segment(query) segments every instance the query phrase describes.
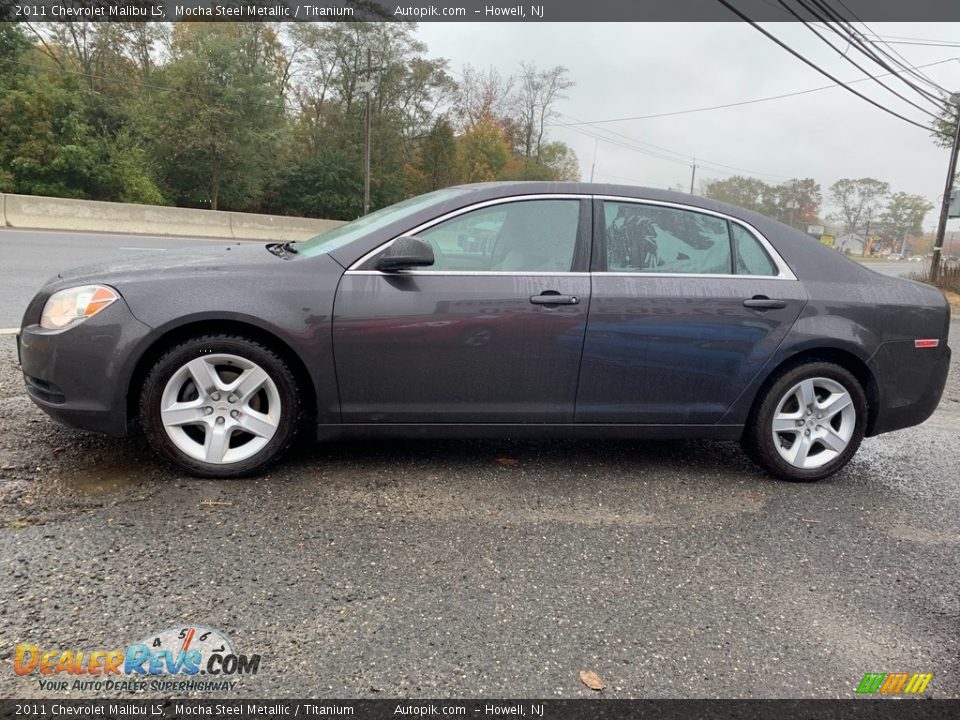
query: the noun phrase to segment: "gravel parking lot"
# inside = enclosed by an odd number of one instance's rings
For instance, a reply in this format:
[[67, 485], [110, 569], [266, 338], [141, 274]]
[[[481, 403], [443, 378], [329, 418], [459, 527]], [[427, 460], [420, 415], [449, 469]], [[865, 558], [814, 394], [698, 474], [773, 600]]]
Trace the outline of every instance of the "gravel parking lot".
[[864, 672], [933, 672], [927, 696], [960, 697], [960, 472], [960, 370], [956, 352], [942, 407], [924, 426], [867, 440], [856, 459], [838, 476], [815, 485], [770, 481], [744, 458], [735, 444], [714, 442], [403, 442], [300, 444], [288, 462], [261, 479], [217, 482], [189, 479], [153, 458], [141, 439], [113, 440], [57, 426], [33, 406], [22, 390], [13, 337], [0, 338], [0, 695], [8, 697], [44, 697], [35, 676], [20, 678], [12, 670], [12, 649], [18, 641], [68, 649], [125, 647], [159, 629], [199, 623], [222, 629], [242, 652], [262, 654], [260, 673], [240, 679], [231, 697], [578, 697], [596, 694], [577, 679], [582, 668], [601, 675], [607, 697], [849, 697]]

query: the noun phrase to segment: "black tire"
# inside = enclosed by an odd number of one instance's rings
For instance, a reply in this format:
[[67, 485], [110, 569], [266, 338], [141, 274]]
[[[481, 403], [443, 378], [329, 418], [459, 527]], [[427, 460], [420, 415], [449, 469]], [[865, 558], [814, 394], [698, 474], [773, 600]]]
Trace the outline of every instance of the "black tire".
[[[289, 448], [295, 437], [300, 421], [301, 405], [296, 380], [286, 363], [269, 348], [262, 344], [244, 337], [230, 334], [210, 334], [189, 339], [170, 348], [159, 358], [145, 378], [140, 397], [140, 419], [145, 434], [152, 447], [163, 457], [196, 477], [211, 478], [234, 478], [257, 474], [273, 463]], [[175, 374], [189, 362], [213, 354], [233, 355], [259, 366], [273, 383], [279, 396], [280, 414], [274, 434], [259, 451], [247, 458], [221, 464], [206, 462], [191, 456], [179, 448], [169, 435], [161, 418], [161, 401], [165, 388]]]
[[[813, 361], [787, 369], [776, 378], [757, 399], [741, 440], [741, 446], [751, 459], [770, 474], [780, 479], [797, 482], [814, 482], [832, 475], [845, 466], [856, 452], [864, 436], [868, 412], [867, 398], [863, 389], [854, 375], [843, 367], [829, 362]], [[845, 448], [833, 459], [817, 468], [802, 468], [791, 464], [778, 451], [773, 433], [773, 419], [780, 402], [789, 391], [800, 382], [815, 378], [826, 378], [842, 385], [851, 398], [855, 416], [852, 434]]]

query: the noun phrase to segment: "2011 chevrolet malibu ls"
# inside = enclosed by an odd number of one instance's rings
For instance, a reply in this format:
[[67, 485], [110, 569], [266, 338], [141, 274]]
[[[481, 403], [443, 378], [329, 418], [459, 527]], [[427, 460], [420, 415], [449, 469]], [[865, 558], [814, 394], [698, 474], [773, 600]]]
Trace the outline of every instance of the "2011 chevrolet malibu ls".
[[140, 423], [154, 448], [193, 475], [225, 478], [256, 473], [281, 456], [302, 424], [322, 439], [348, 435], [468, 436], [567, 435], [598, 437], [739, 439], [751, 458], [776, 477], [809, 481], [827, 477], [848, 463], [863, 438], [921, 423], [934, 411], [941, 397], [949, 364], [949, 307], [940, 291], [915, 282], [878, 275], [796, 230], [743, 209], [684, 194], [632, 187], [568, 183], [495, 183], [448, 188], [400, 203], [304, 242], [197, 249], [174, 259], [149, 258], [64, 272], [38, 292], [25, 313], [20, 336], [21, 363], [29, 396], [50, 416], [82, 428], [121, 436]]

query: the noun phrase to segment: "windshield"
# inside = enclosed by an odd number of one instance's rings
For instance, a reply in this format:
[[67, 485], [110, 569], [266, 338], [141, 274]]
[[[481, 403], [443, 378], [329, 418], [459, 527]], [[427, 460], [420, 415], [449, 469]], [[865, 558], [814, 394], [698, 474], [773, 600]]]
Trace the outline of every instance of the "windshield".
[[412, 198], [395, 204], [323, 233], [308, 240], [296, 244], [297, 252], [310, 257], [328, 253], [370, 233], [402, 220], [429, 206], [452, 198], [465, 192], [462, 188], [440, 190]]

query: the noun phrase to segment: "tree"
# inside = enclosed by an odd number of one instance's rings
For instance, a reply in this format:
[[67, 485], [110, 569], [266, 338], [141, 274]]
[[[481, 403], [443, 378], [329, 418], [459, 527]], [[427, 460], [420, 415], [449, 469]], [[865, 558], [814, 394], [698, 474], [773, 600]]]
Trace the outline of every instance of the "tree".
[[5, 30], [0, 35], [4, 51], [0, 65], [9, 65], [9, 71], [0, 74], [0, 191], [99, 200], [118, 200], [128, 202], [163, 203], [164, 198], [155, 183], [143, 150], [128, 134], [115, 134], [103, 121], [81, 75], [63, 73], [49, 57]]
[[858, 179], [840, 179], [830, 186], [830, 196], [832, 203], [839, 209], [839, 218], [843, 225], [845, 233], [861, 231], [867, 232], [871, 223], [877, 219], [890, 192], [890, 187], [888, 183], [871, 178], [862, 178]]
[[779, 185], [769, 184], [756, 178], [741, 176], [734, 176], [723, 180], [717, 180], [706, 183], [703, 190], [705, 196], [719, 201], [728, 202], [795, 226], [817, 221], [822, 200], [819, 184], [811, 178], [793, 179]]
[[894, 243], [905, 243], [907, 235], [917, 235], [922, 233], [922, 224], [926, 215], [934, 206], [922, 196], [914, 195], [903, 192], [897, 192], [891, 196], [880, 220], [882, 228]]
[[703, 193], [708, 198], [728, 203], [772, 217], [776, 214], [775, 190], [772, 186], [756, 178], [741, 176], [735, 176], [722, 180], [715, 180], [704, 184]]
[[463, 130], [469, 130], [484, 118], [490, 118], [502, 125], [510, 115], [514, 101], [513, 94], [514, 78], [510, 76], [502, 76], [497, 69], [491, 67], [486, 70], [479, 70], [467, 64], [463, 69], [457, 95], [456, 115]]
[[435, 124], [423, 141], [415, 167], [420, 177], [413, 192], [424, 192], [439, 189], [457, 183], [457, 147], [453, 129], [446, 119], [441, 118]]
[[521, 181], [578, 181], [580, 177], [578, 160], [572, 149], [561, 141], [542, 144], [540, 159], [513, 156], [496, 179], [500, 180]]
[[[319, 155], [324, 147], [332, 144], [344, 150], [338, 155], [341, 162], [363, 162], [363, 139], [364, 86], [369, 85], [372, 109], [373, 154], [371, 172], [371, 205], [378, 207], [398, 201], [410, 193], [451, 181], [452, 137], [441, 127], [442, 107], [452, 95], [456, 86], [446, 72], [446, 60], [426, 57], [426, 46], [414, 36], [415, 25], [399, 23], [296, 24], [290, 32], [297, 54], [291, 85], [300, 107], [294, 139], [302, 154]], [[367, 77], [367, 52], [369, 48], [375, 70]]]
[[773, 194], [776, 207], [776, 218], [796, 227], [800, 227], [817, 222], [821, 209], [822, 198], [820, 186], [812, 177], [802, 179], [792, 179], [783, 184], [776, 186]]
[[464, 133], [457, 141], [457, 153], [461, 179], [466, 182], [486, 182], [496, 180], [510, 159], [510, 150], [498, 126], [489, 118], [483, 118], [472, 129]]
[[956, 124], [959, 110], [951, 103], [949, 95], [944, 95], [943, 101], [945, 105], [938, 114], [940, 116], [932, 121], [932, 129], [931, 136], [936, 144], [945, 148], [950, 148], [956, 131]]
[[573, 150], [563, 142], [556, 141], [541, 145], [539, 161], [553, 172], [553, 180], [562, 181], [580, 181], [580, 170], [578, 158]]
[[269, 210], [282, 210], [304, 216], [348, 220], [353, 220], [363, 213], [363, 180], [360, 163], [348, 154], [345, 148], [328, 145], [320, 148], [316, 154], [302, 159], [291, 168], [277, 183], [277, 196], [283, 200], [280, 207], [268, 207]]
[[144, 134], [164, 168], [165, 180], [181, 203], [218, 209], [223, 204], [236, 209], [256, 202], [265, 184], [272, 176], [285, 128], [285, 118], [280, 75], [264, 46], [278, 43], [270, 27], [254, 23], [183, 23], [177, 25], [173, 37], [171, 62], [155, 74], [166, 90], [152, 99]]
[[569, 79], [567, 67], [558, 66], [545, 70], [539, 70], [534, 64], [524, 62], [520, 64], [521, 70], [516, 99], [520, 124], [520, 139], [523, 157], [534, 157], [539, 160], [547, 122], [557, 115], [554, 106], [557, 100], [565, 98], [564, 91], [574, 86], [574, 82]]

